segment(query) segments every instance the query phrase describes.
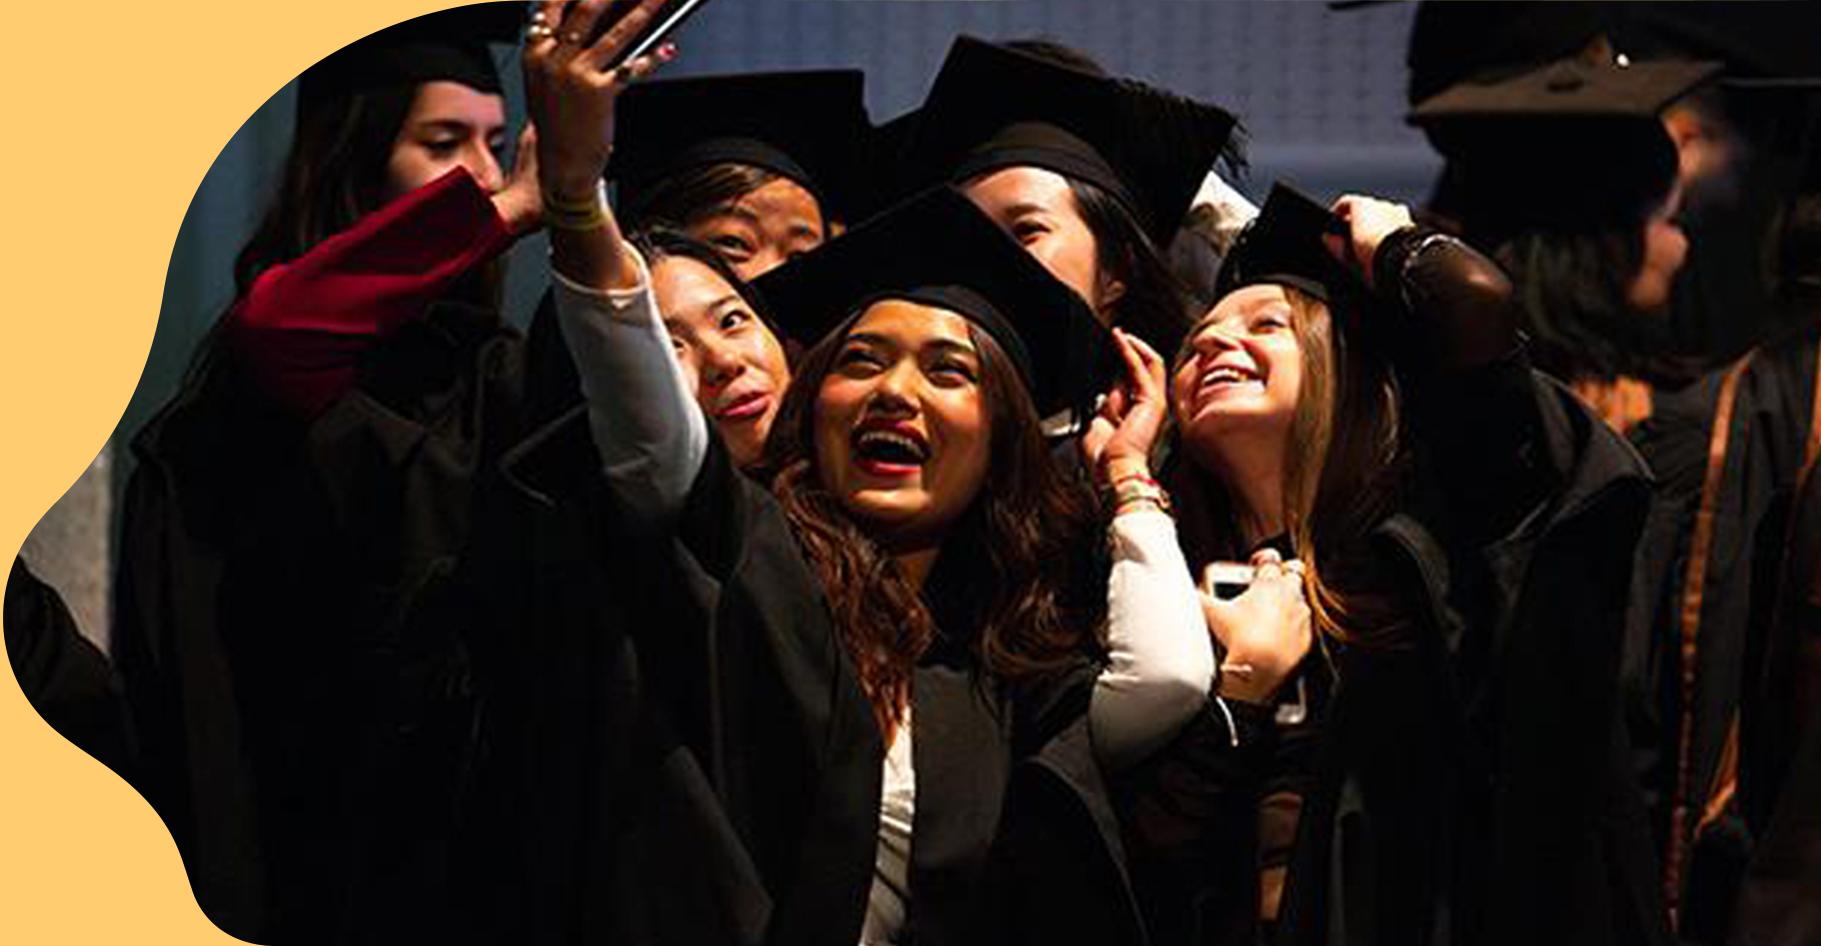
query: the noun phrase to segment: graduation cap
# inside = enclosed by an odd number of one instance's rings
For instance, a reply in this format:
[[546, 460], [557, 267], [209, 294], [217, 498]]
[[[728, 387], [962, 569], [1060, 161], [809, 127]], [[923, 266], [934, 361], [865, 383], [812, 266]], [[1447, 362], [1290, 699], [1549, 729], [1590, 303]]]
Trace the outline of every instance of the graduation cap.
[[1114, 373], [1118, 363], [1110, 334], [1075, 292], [1054, 278], [1042, 265], [964, 196], [948, 186], [931, 189], [863, 223], [840, 238], [763, 275], [753, 282], [788, 335], [810, 345], [820, 340], [849, 317], [881, 299], [903, 299], [957, 312], [988, 333], [1010, 357], [1043, 417], [1068, 409], [1087, 411]]
[[1821, 4], [1807, 3], [1680, 2], [1617, 4], [1616, 36], [1622, 52], [1635, 59], [1667, 58], [1716, 60], [1726, 65], [1724, 84], [1739, 88], [1772, 87], [1789, 84], [1821, 85]]
[[1667, 195], [1676, 174], [1677, 152], [1658, 116], [1665, 107], [1717, 73], [1715, 63], [1670, 61], [1607, 65], [1566, 58], [1514, 76], [1461, 82], [1419, 104], [1408, 116], [1450, 161], [1450, 174], [1467, 228], [1484, 234], [1497, 229], [1576, 229], [1630, 221]]
[[1356, 297], [1366, 292], [1365, 282], [1330, 252], [1322, 238], [1326, 235], [1347, 235], [1347, 224], [1326, 206], [1293, 187], [1280, 182], [1274, 185], [1257, 217], [1241, 232], [1223, 262], [1215, 283], [1216, 300], [1240, 288], [1261, 283], [1288, 285], [1329, 303], [1344, 297]]
[[863, 101], [863, 74], [857, 70], [826, 70], [696, 77], [641, 83], [628, 89], [617, 104], [615, 150], [607, 175], [631, 191], [634, 202], [656, 182], [693, 169], [729, 162], [759, 167], [794, 181], [815, 195], [826, 217], [844, 220], [855, 202], [856, 181], [866, 156], [865, 143], [870, 126]]
[[524, 4], [516, 2], [485, 2], [427, 14], [393, 25], [349, 44], [308, 68], [299, 79], [299, 109], [309, 109], [360, 92], [440, 80], [454, 81], [483, 92], [498, 94], [502, 90], [499, 73], [488, 43], [516, 43], [524, 21]]
[[1009, 166], [1032, 165], [1093, 183], [1120, 200], [1160, 248], [1168, 244], [1204, 175], [1229, 149], [1236, 123], [1232, 113], [1140, 83], [1070, 67], [1036, 53], [961, 35], [955, 40], [924, 104], [903, 156], [904, 188], [920, 187], [943, 180], [960, 181]]
[[1560, 59], [1577, 56], [1610, 31], [1611, 17], [1606, 4], [1572, 0], [1505, 0], [1501, 2], [1467, 2], [1463, 0], [1425, 0], [1417, 6], [1405, 59], [1408, 69], [1407, 100], [1414, 105], [1464, 80], [1510, 74]]

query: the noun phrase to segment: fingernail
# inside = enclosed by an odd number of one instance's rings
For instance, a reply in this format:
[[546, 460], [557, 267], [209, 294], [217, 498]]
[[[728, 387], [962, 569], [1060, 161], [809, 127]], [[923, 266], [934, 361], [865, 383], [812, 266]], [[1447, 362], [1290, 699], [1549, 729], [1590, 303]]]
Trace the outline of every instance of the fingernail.
[[657, 52], [660, 59], [664, 61], [669, 61], [675, 58], [678, 50], [675, 42], [666, 42], [660, 46]]

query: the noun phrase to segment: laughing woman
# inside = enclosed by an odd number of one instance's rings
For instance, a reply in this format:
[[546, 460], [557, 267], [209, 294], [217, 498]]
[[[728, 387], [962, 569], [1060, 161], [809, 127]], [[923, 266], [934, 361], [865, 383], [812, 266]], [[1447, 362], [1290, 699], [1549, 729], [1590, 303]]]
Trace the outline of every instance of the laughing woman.
[[[645, 241], [651, 262], [624, 239], [595, 185], [610, 142], [615, 97], [630, 75], [599, 71], [616, 38], [583, 49], [535, 34], [525, 53], [535, 115], [548, 116], [540, 153], [544, 190], [553, 206], [588, 208], [552, 218], [556, 309], [586, 397], [584, 422], [513, 453], [506, 474], [579, 516], [556, 515], [590, 550], [562, 570], [583, 576], [568, 587], [583, 622], [614, 610], [610, 628], [571, 634], [544, 620], [521, 644], [551, 659], [525, 677], [529, 690], [595, 693], [605, 706], [575, 740], [539, 740], [584, 703], [561, 700], [551, 727], [524, 721], [525, 763], [563, 792], [606, 806], [589, 843], [608, 882], [580, 922], [617, 934], [685, 922], [707, 942], [762, 934], [777, 941], [998, 941], [1103, 929], [1113, 941], [1135, 938], [1099, 768], [1148, 754], [1203, 704], [1213, 667], [1198, 607], [1158, 613], [1145, 583], [1161, 572], [1187, 584], [1167, 515], [1135, 498], [1114, 522], [1126, 567], [1116, 565], [1108, 655], [1097, 637], [1108, 606], [1101, 519], [1090, 498], [1058, 470], [1038, 429], [1037, 410], [1077, 410], [1090, 402], [1112, 367], [1108, 337], [1078, 298], [955, 192], [939, 190], [764, 278], [757, 289], [798, 339], [818, 340], [778, 398], [778, 373], [747, 359], [731, 384], [697, 345], [703, 330], [768, 333], [753, 304], [673, 242]], [[1130, 408], [1107, 411], [1108, 441], [1147, 446], [1162, 419], [1162, 358], [1129, 343]], [[760, 464], [744, 475], [752, 422], [771, 411], [780, 402]], [[1075, 885], [1080, 912], [1036, 910], [1050, 883]], [[581, 444], [598, 490], [557, 474]], [[599, 8], [550, 6], [545, 21], [598, 15]], [[574, 839], [574, 826], [530, 812], [554, 836]], [[1145, 569], [1147, 554], [1176, 567]]]
[[[1216, 304], [1196, 325], [1175, 364], [1172, 392], [1185, 460], [1171, 477], [1184, 513], [1187, 560], [1197, 565], [1270, 547], [1301, 558], [1318, 646], [1288, 678], [1280, 665], [1226, 652], [1219, 691], [1250, 685], [1224, 726], [1194, 728], [1137, 777], [1132, 810], [1135, 867], [1153, 930], [1163, 941], [1242, 942], [1275, 924], [1279, 942], [1628, 942], [1657, 919], [1636, 897], [1649, 860], [1637, 837], [1618, 837], [1626, 788], [1615, 779], [1616, 659], [1627, 574], [1647, 492], [1637, 460], [1564, 389], [1531, 372], [1517, 341], [1509, 284], [1497, 267], [1458, 241], [1414, 229], [1404, 208], [1367, 198], [1345, 197], [1331, 211], [1281, 187], [1223, 265]], [[1300, 699], [1273, 710], [1284, 679], [1301, 679]]]

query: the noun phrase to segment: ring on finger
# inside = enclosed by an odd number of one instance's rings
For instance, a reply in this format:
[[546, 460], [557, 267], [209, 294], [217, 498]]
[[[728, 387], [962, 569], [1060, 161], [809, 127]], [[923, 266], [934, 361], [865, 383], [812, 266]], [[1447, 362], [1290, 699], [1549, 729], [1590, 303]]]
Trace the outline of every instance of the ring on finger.
[[528, 40], [535, 41], [541, 40], [552, 36], [554, 31], [548, 26], [542, 23], [534, 23], [526, 29], [526, 36]]

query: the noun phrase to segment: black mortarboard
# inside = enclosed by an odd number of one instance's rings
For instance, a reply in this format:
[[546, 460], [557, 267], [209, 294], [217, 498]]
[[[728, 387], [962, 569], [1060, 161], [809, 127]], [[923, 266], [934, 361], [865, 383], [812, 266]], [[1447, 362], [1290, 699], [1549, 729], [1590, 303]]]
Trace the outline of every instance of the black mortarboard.
[[1809, 2], [1673, 2], [1616, 4], [1615, 38], [1620, 51], [1634, 59], [1712, 59], [1726, 65], [1725, 83], [1740, 86], [1769, 86], [1792, 80], [1821, 80], [1821, 4]]
[[1222, 264], [1215, 284], [1216, 300], [1242, 287], [1262, 283], [1289, 285], [1324, 301], [1335, 302], [1339, 296], [1356, 297], [1365, 291], [1365, 285], [1357, 275], [1333, 255], [1324, 242], [1323, 235], [1346, 235], [1346, 224], [1326, 206], [1294, 188], [1280, 182], [1274, 185], [1257, 217], [1242, 230]]
[[1464, 81], [1419, 104], [1408, 116], [1449, 160], [1461, 217], [1470, 231], [1579, 228], [1629, 221], [1667, 195], [1676, 174], [1677, 153], [1659, 118], [1661, 110], [1718, 72], [1717, 64], [1671, 61], [1608, 65], [1567, 58], [1511, 77]]
[[756, 166], [795, 181], [816, 196], [826, 218], [847, 219], [855, 198], [855, 181], [863, 161], [869, 124], [863, 98], [863, 74], [854, 69], [694, 77], [638, 84], [627, 90], [617, 105], [616, 148], [607, 175], [631, 192], [636, 205], [637, 195], [659, 181], [685, 171], [727, 162]]
[[1127, 207], [1159, 247], [1167, 246], [1204, 175], [1228, 149], [1236, 126], [1230, 112], [1139, 83], [1074, 69], [1037, 54], [962, 35], [955, 40], [924, 104], [905, 153], [904, 187], [917, 187], [943, 180], [959, 181], [1005, 167], [1028, 164], [1087, 181], [1107, 191]]
[[1075, 292], [1051, 276], [1044, 267], [964, 196], [947, 186], [931, 189], [869, 220], [839, 238], [753, 281], [788, 335], [811, 345], [868, 304], [886, 298], [901, 298], [954, 311], [989, 333], [1014, 363], [1042, 417], [1070, 409], [1087, 411], [1113, 375], [1116, 358], [1109, 333]]
[[1549, 62], [1578, 55], [1610, 30], [1608, 4], [1575, 0], [1473, 0], [1423, 0], [1414, 16], [1406, 58], [1409, 74], [1407, 93], [1409, 103], [1418, 103], [1461, 81], [1508, 75]]
[[515, 43], [524, 21], [524, 4], [516, 2], [485, 2], [427, 14], [388, 27], [340, 48], [305, 71], [299, 81], [299, 109], [311, 108], [358, 92], [442, 80], [458, 82], [480, 91], [498, 94], [501, 90], [499, 72], [488, 43]]

